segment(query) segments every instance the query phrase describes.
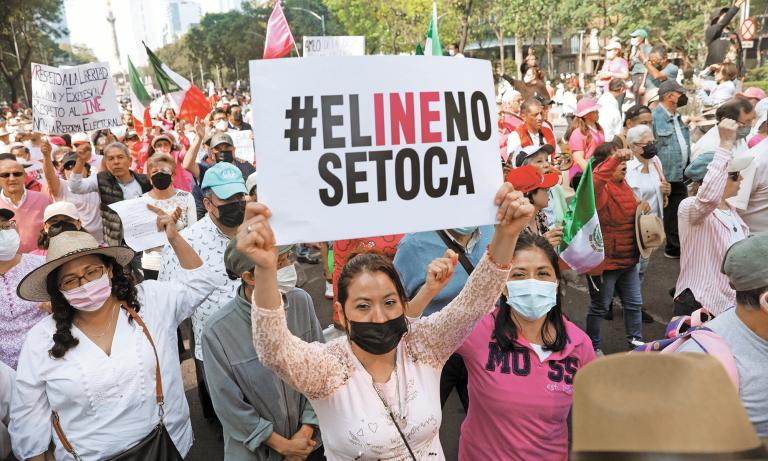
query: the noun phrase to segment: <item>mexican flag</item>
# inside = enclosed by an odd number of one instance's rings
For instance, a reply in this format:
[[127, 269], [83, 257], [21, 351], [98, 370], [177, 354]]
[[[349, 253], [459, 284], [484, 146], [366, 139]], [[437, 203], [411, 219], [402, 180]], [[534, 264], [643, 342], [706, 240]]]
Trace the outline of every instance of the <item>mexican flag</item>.
[[433, 10], [424, 49], [424, 55], [433, 56], [442, 56], [443, 52], [438, 33], [438, 24], [437, 5], [436, 1], [433, 1]]
[[150, 104], [152, 100], [143, 85], [137, 71], [128, 57], [129, 76], [131, 91], [131, 105], [134, 129], [141, 137], [145, 127], [151, 127], [152, 123], [150, 113]]
[[176, 112], [178, 117], [190, 123], [194, 123], [195, 118], [203, 119], [211, 110], [211, 106], [205, 94], [197, 87], [162, 63], [156, 55], [145, 45], [145, 48], [156, 77], [157, 83], [166, 100], [169, 104]]
[[604, 245], [601, 230], [595, 205], [594, 188], [592, 178], [592, 160], [590, 159], [585, 170], [566, 214], [563, 226], [563, 237], [560, 247], [560, 258], [567, 263], [570, 268], [581, 274], [589, 271], [599, 266], [604, 259]]

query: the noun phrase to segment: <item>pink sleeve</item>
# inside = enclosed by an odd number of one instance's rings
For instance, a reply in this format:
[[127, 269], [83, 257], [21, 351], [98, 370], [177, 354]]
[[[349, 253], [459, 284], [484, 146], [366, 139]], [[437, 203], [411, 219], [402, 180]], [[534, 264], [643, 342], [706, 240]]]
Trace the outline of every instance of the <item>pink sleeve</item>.
[[572, 132], [568, 142], [569, 147], [572, 152], [581, 151], [586, 151], [586, 147], [584, 144], [585, 138], [583, 134], [577, 129]]

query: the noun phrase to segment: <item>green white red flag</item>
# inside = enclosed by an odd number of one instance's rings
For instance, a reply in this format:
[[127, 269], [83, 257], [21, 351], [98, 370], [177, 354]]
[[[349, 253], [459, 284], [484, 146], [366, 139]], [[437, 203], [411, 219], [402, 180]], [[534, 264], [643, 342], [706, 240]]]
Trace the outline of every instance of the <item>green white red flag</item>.
[[199, 88], [183, 77], [173, 71], [165, 64], [145, 45], [146, 51], [155, 74], [157, 83], [161, 91], [166, 98], [167, 102], [175, 111], [178, 117], [190, 123], [194, 123], [196, 118], [202, 119], [210, 112], [211, 108], [210, 102]]
[[437, 5], [436, 1], [433, 1], [433, 9], [423, 54], [429, 56], [442, 56], [443, 52], [439, 37], [438, 28], [438, 24]]
[[129, 76], [131, 92], [130, 96], [131, 101], [133, 124], [135, 130], [141, 137], [145, 127], [151, 127], [152, 123], [150, 113], [150, 105], [152, 100], [143, 85], [137, 71], [128, 57]]
[[592, 160], [590, 159], [578, 185], [577, 190], [569, 206], [563, 226], [563, 236], [560, 246], [560, 258], [579, 274], [585, 273], [599, 266], [604, 261], [604, 244], [601, 229], [595, 204], [594, 187], [592, 177]]

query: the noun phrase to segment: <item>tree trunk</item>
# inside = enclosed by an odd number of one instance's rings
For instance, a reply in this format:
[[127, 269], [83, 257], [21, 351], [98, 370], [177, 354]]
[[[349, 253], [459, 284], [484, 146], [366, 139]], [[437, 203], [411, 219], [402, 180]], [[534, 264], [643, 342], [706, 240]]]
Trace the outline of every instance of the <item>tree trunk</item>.
[[522, 79], [522, 76], [520, 72], [520, 65], [523, 60], [522, 38], [521, 33], [515, 32], [514, 39], [515, 45], [514, 50], [515, 48], [515, 53], [514, 58], [517, 65], [516, 70], [516, 74], [518, 79]]
[[473, 4], [473, 0], [467, 0], [463, 13], [461, 22], [462, 26], [461, 35], [459, 46], [459, 52], [463, 53], [466, 45], [468, 34], [469, 24], [469, 20], [471, 13]]
[[505, 60], [504, 37], [504, 33], [500, 26], [499, 28], [494, 30], [498, 41], [499, 51], [500, 67], [502, 75], [506, 74], [505, 73]]
[[548, 78], [553, 79], [553, 69], [554, 65], [553, 60], [552, 32], [552, 23], [551, 16], [548, 16], [546, 24], [546, 47], [547, 67]]

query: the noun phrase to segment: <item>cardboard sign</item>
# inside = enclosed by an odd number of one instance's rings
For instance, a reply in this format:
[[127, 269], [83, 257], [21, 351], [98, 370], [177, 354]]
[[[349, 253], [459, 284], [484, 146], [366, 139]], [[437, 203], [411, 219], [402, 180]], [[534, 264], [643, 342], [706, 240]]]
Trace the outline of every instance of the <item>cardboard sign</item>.
[[361, 56], [365, 55], [365, 36], [305, 36], [303, 39], [303, 56]]
[[255, 159], [255, 153], [253, 139], [253, 131], [246, 131], [228, 130], [227, 132], [231, 137], [233, 141], [235, 149], [235, 156], [254, 165]]
[[107, 63], [91, 63], [73, 67], [59, 68], [32, 63], [32, 93], [33, 127], [34, 131], [50, 134], [67, 134], [113, 128], [121, 125], [120, 110]]
[[272, 224], [279, 244], [334, 240], [491, 224], [495, 219], [494, 197], [503, 180], [498, 156], [497, 119], [490, 61], [417, 56], [366, 56], [263, 60], [250, 61], [251, 89], [255, 106], [253, 123], [259, 168], [259, 199], [272, 209]]

